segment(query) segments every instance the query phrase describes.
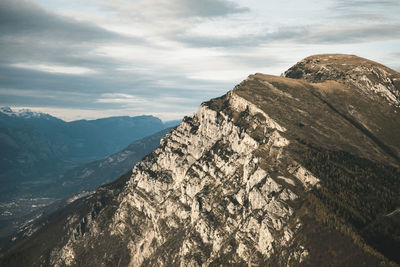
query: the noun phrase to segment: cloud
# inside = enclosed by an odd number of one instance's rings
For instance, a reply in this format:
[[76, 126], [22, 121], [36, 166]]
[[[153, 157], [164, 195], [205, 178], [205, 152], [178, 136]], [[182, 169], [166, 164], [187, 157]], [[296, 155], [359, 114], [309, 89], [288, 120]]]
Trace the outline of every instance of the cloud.
[[[219, 96], [232, 86], [230, 84], [190, 79], [183, 77], [171, 76], [167, 73], [154, 77], [139, 75], [134, 72], [121, 72], [112, 70], [106, 75], [74, 75], [62, 73], [46, 72], [25, 68], [11, 67], [7, 65], [0, 65], [0, 106], [4, 105], [14, 107], [42, 107], [46, 109], [57, 110], [79, 109], [90, 110], [97, 110], [101, 114], [121, 114], [135, 110], [136, 115], [141, 114], [161, 114], [165, 112], [168, 119], [178, 118], [195, 110], [201, 102], [211, 97]], [[172, 117], [171, 109], [176, 114], [181, 114], [177, 117]], [[63, 118], [72, 119], [67, 113]], [[216, 83], [221, 85], [215, 88]], [[160, 83], [163, 79], [167, 82]], [[105, 113], [101, 110], [108, 110]], [[93, 111], [86, 114], [93, 114]]]
[[265, 27], [261, 30], [254, 32], [249, 31], [247, 32], [239, 32], [235, 34], [229, 35], [213, 34], [209, 32], [205, 32], [195, 33], [188, 31], [178, 36], [177, 40], [195, 47], [240, 47], [244, 48], [249, 47], [255, 47], [268, 44], [272, 42], [276, 42], [296, 39], [308, 34], [309, 28], [302, 26], [290, 26], [284, 27], [269, 28]]
[[17, 36], [27, 38], [33, 38], [38, 41], [41, 41], [45, 43], [49, 40], [58, 41], [69, 43], [82, 42], [88, 41], [93, 42], [103, 42], [112, 39], [123, 39], [124, 37], [106, 30], [91, 23], [78, 21], [68, 18], [56, 15], [47, 11], [33, 2], [28, 0], [2, 0], [0, 3], [0, 30], [2, 39], [11, 39]]
[[18, 68], [22, 68], [35, 70], [52, 73], [59, 73], [77, 75], [92, 74], [96, 72], [92, 70], [84, 67], [70, 66], [51, 65], [41, 64], [31, 64], [21, 63], [17, 63], [15, 64], [11, 64], [10, 66]]
[[398, 7], [398, 1], [396, 0], [378, 0], [380, 1], [374, 0], [335, 0], [333, 5], [337, 8], [335, 9], [340, 9], [343, 11], [349, 11], [349, 8], [366, 9], [370, 9], [373, 13], [377, 7], [379, 8]]
[[108, 114], [123, 114], [123, 111], [157, 114], [176, 114], [191, 113], [203, 101], [223, 94], [250, 73], [259, 72], [278, 74], [303, 57], [317, 53], [336, 52], [357, 54], [377, 60], [386, 59], [393, 66], [399, 65], [384, 54], [399, 52], [400, 25], [398, 1], [336, 0], [325, 1], [309, 0], [271, 2], [267, 1], [221, 0], [155, 0], [135, 1], [117, 0], [111, 1], [49, 0], [0, 0], [0, 105], [42, 107], [60, 112], [78, 108], [93, 117], [94, 111], [106, 110]]
[[[333, 0], [322, 3], [310, 0], [303, 0], [289, 5], [285, 2], [273, 5], [261, 5], [253, 8], [261, 7], [260, 13], [264, 12], [265, 19], [256, 17], [254, 12], [238, 17], [233, 17], [228, 20], [224, 18], [203, 21], [191, 27], [185, 29], [175, 35], [176, 39], [190, 46], [199, 47], [236, 47], [245, 49], [260, 46], [266, 46], [272, 43], [281, 43], [285, 45], [310, 44], [355, 43], [399, 39], [400, 21], [398, 15], [400, 11], [400, 6], [398, 0], [385, 0], [381, 1], [365, 0]], [[263, 24], [259, 21], [270, 21]], [[302, 10], [301, 6], [308, 7]]]
[[96, 102], [101, 103], [108, 103], [127, 104], [143, 104], [148, 101], [146, 100], [129, 94], [115, 93], [106, 93], [101, 95], [101, 98], [97, 99]]
[[137, 2], [115, 1], [103, 1], [103, 7], [107, 10], [112, 10], [125, 17], [130, 18], [135, 20], [142, 19], [157, 21], [161, 18], [171, 17], [180, 18], [198, 17], [203, 18], [208, 18], [224, 16], [240, 13], [248, 12], [250, 8], [241, 7], [233, 1], [225, 0], [204, 0], [200, 1], [194, 0], [171, 0], [167, 1], [159, 0], [148, 0], [146, 1]]
[[2, 0], [0, 3], [0, 47], [0, 63], [5, 64], [51, 72], [58, 72], [74, 74], [90, 74], [94, 72], [98, 69], [105, 68], [119, 63], [113, 60], [102, 57], [93, 53], [93, 50], [98, 46], [107, 43], [124, 42], [140, 44], [146, 43], [143, 39], [124, 36], [110, 31], [98, 26], [93, 23], [80, 21], [70, 18], [57, 15], [48, 11], [31, 1], [25, 0]]
[[334, 0], [330, 8], [332, 12], [327, 16], [334, 20], [343, 21], [347, 21], [351, 26], [351, 23], [358, 24], [365, 22], [370, 23], [382, 23], [384, 22], [389, 23], [394, 20], [397, 20], [400, 11], [399, 0], [383, 0], [379, 1], [373, 0]]
[[368, 42], [400, 39], [400, 23], [396, 24], [380, 24], [346, 25], [338, 22], [334, 24], [286, 27], [278, 28], [272, 31], [266, 29], [264, 33], [252, 34], [237, 36], [221, 36], [191, 35], [189, 34], [180, 36], [179, 40], [191, 46], [204, 47], [241, 47], [244, 49], [248, 47], [266, 46], [272, 43], [279, 43], [287, 45], [306, 44], [354, 44]]
[[174, 41], [176, 36], [197, 25], [209, 21], [239, 16], [250, 12], [249, 8], [238, 5], [235, 1], [223, 0], [204, 0], [200, 1], [192, 0], [171, 0], [167, 1], [159, 0], [133, 1], [104, 1], [99, 1], [102, 7], [102, 11], [114, 14], [113, 23], [107, 25], [106, 28], [128, 35], [140, 36], [148, 41], [153, 45]]
[[247, 12], [250, 10], [245, 7], [240, 7], [235, 3], [230, 1], [222, 0], [205, 0], [201, 1], [195, 0], [173, 0], [168, 2], [172, 5], [168, 8], [174, 8], [179, 15], [185, 17], [197, 16], [200, 17], [212, 17], [225, 16], [231, 14]]
[[376, 41], [393, 40], [400, 39], [400, 23], [396, 24], [382, 24], [360, 25], [337, 25], [334, 27], [328, 26], [316, 27], [310, 30], [307, 35], [303, 36], [300, 40], [306, 43], [324, 43], [328, 44], [335, 43], [358, 43]]

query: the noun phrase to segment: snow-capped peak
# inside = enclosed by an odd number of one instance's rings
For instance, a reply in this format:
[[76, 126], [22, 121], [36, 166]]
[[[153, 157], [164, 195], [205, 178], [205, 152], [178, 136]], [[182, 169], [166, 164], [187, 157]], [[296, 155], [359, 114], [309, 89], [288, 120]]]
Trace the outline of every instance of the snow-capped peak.
[[7, 107], [0, 107], [0, 112], [2, 113], [10, 116], [14, 113], [10, 107], [6, 106]]
[[8, 116], [13, 117], [18, 117], [27, 119], [32, 118], [38, 118], [46, 116], [47, 118], [48, 114], [43, 113], [39, 112], [35, 112], [29, 109], [24, 109], [14, 110], [7, 106], [5, 107], [0, 107], [0, 113], [2, 113]]

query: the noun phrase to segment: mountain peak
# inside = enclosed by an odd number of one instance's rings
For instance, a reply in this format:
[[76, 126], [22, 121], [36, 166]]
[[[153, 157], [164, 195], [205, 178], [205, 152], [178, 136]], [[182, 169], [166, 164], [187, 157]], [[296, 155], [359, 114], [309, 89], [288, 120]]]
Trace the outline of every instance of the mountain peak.
[[26, 119], [33, 118], [47, 118], [51, 117], [49, 114], [38, 112], [33, 111], [29, 109], [24, 109], [14, 110], [7, 106], [3, 107], [0, 107], [0, 113], [2, 113], [10, 117], [17, 117]]
[[383, 98], [387, 100], [392, 105], [400, 107], [400, 73], [376, 62], [360, 57], [354, 55], [338, 54], [322, 54], [308, 57], [300, 61], [286, 71], [282, 76], [295, 79], [302, 79], [312, 83], [320, 83], [330, 80], [334, 80], [358, 91], [371, 99], [376, 100]]
[[10, 107], [6, 106], [4, 107], [0, 107], [0, 112], [4, 114], [8, 115], [13, 113], [13, 111]]

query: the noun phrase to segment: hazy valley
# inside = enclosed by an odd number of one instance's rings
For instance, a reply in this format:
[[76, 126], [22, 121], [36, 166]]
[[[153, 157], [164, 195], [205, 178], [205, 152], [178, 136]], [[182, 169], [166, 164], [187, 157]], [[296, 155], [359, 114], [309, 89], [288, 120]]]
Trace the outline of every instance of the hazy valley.
[[14, 111], [9, 108], [2, 108], [0, 114], [0, 128], [1, 174], [0, 222], [1, 228], [0, 236], [5, 244], [14, 236], [21, 236], [31, 231], [31, 224], [34, 220], [67, 204], [75, 195], [82, 196], [87, 194], [101, 185], [111, 181], [127, 171], [144, 156], [153, 150], [168, 130], [162, 130], [171, 125], [176, 125], [179, 121], [172, 121], [165, 124], [159, 119], [151, 116], [129, 117], [115, 117], [89, 121], [83, 120], [79, 121], [67, 122], [43, 113], [33, 112], [28, 110]]

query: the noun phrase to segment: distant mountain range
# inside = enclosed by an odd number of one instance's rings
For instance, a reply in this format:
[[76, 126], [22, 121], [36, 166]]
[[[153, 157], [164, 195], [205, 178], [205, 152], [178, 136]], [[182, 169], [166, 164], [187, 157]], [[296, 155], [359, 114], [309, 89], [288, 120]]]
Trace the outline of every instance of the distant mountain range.
[[121, 150], [134, 141], [162, 130], [166, 127], [160, 119], [152, 116], [122, 117], [113, 117], [94, 120], [83, 120], [67, 122], [47, 114], [23, 110], [15, 112], [10, 107], [2, 107], [0, 111], [0, 181], [2, 185], [0, 192], [0, 200], [8, 199], [24, 186], [31, 187], [33, 183], [37, 183], [41, 180], [47, 180], [51, 177], [64, 173], [65, 171], [82, 164], [106, 157]]
[[48, 114], [26, 110], [14, 111], [8, 107], [2, 107], [0, 111], [0, 222], [1, 229], [0, 237], [9, 234], [21, 225], [23, 221], [41, 213], [46, 206], [59, 200], [78, 193], [82, 190], [91, 190], [118, 177], [156, 147], [162, 137], [169, 129], [164, 129], [176, 125], [180, 121], [171, 121], [163, 123], [160, 119], [152, 116], [122, 117], [113, 117], [94, 120], [83, 120], [67, 122]]

